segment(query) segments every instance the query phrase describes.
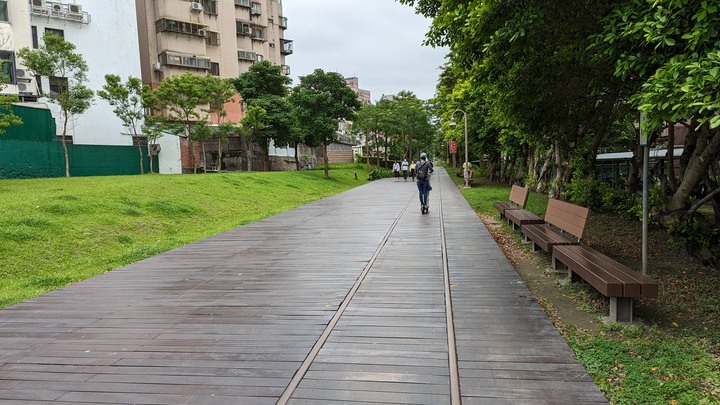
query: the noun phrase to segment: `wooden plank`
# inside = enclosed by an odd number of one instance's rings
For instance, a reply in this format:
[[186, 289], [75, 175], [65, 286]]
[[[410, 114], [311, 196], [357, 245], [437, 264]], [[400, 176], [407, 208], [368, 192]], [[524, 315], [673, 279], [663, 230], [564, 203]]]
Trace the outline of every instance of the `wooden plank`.
[[[0, 403], [210, 403], [275, 404], [342, 304], [347, 306], [292, 394], [291, 403], [344, 404], [375, 402], [449, 404], [451, 392], [443, 267], [447, 259], [460, 381], [465, 403], [516, 401], [532, 396], [534, 401], [547, 403], [557, 399], [556, 383], [570, 381], [574, 397], [601, 402], [603, 398], [491, 237], [442, 168], [434, 176], [429, 215], [418, 213], [416, 185], [382, 180], [209, 238], [4, 309], [0, 311]], [[440, 214], [444, 222], [447, 251], [441, 249]], [[347, 294], [365, 270], [367, 274], [352, 297]]]

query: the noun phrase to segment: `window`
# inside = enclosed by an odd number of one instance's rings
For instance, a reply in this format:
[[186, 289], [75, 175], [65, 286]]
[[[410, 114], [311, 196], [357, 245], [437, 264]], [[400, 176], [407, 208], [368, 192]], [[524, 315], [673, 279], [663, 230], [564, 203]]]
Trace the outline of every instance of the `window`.
[[217, 0], [204, 0], [202, 1], [204, 13], [211, 15], [218, 15], [217, 6]]
[[45, 33], [52, 33], [57, 35], [63, 38], [64, 40], [64, 30], [58, 29], [49, 28], [45, 28]]
[[0, 75], [2, 75], [3, 82], [8, 83], [16, 84], [15, 72], [15, 68], [14, 53], [11, 51], [0, 51]]
[[49, 77], [49, 88], [51, 93], [60, 94], [67, 92], [68, 88], [68, 79], [64, 77]]
[[219, 63], [215, 62], [211, 62], [210, 74], [216, 76], [220, 76], [220, 68]]
[[219, 34], [218, 32], [210, 31], [206, 31], [206, 43], [209, 45], [215, 46], [219, 46], [220, 44], [220, 39]]
[[38, 49], [39, 47], [39, 43], [37, 26], [33, 26], [31, 27], [32, 45], [33, 49]]
[[7, 22], [9, 21], [8, 14], [8, 9], [7, 2], [3, 0], [4, 1], [0, 1], [0, 21], [4, 21]]

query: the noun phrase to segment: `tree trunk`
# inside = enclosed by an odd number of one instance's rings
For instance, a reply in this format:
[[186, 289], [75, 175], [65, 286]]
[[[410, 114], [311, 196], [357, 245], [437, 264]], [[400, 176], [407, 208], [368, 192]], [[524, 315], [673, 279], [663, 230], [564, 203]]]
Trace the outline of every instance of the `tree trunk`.
[[141, 174], [144, 174], [143, 154], [142, 147], [140, 143], [140, 139], [136, 136], [133, 136], [133, 141], [137, 143], [138, 150], [139, 154], [139, 158], [140, 170]]
[[67, 134], [68, 118], [67, 113], [64, 114], [63, 129], [62, 144], [64, 152], [65, 168], [65, 176], [69, 178], [70, 177], [69, 162], [69, 155], [67, 146], [66, 142]]
[[189, 143], [190, 147], [190, 153], [191, 161], [193, 168], [193, 174], [197, 174], [198, 170], [197, 160], [195, 154], [194, 141], [190, 140], [190, 138], [188, 138]]
[[381, 164], [380, 166], [381, 155], [379, 149], [380, 144], [379, 137], [377, 133], [375, 133], [375, 137], [376, 155], [376, 168], [379, 169], [380, 169]]
[[266, 140], [264, 145], [265, 147], [264, 160], [263, 164], [264, 168], [264, 171], [269, 172], [270, 170], [270, 160], [269, 149], [270, 139]]
[[[148, 146], [148, 150], [149, 168], [149, 173], [154, 173], [153, 164], [154, 161], [152, 153], [150, 153], [149, 146]], [[147, 144], [149, 145], [151, 144]]]
[[384, 158], [385, 166], [387, 169], [388, 157], [389, 159], [388, 150], [388, 138], [386, 135], [384, 138]]
[[365, 134], [366, 152], [366, 169], [369, 174], [370, 172], [370, 165], [371, 167], [370, 158], [371, 154], [370, 150], [370, 146], [367, 133]]
[[300, 165], [298, 151], [299, 146], [299, 142], [295, 141], [294, 144], [295, 146], [294, 151], [294, 155], [296, 167], [296, 171], [300, 171]]
[[217, 166], [218, 174], [222, 169], [222, 158], [223, 146], [222, 137], [219, 137], [218, 142], [218, 155]]
[[670, 192], [674, 193], [677, 187], [674, 163], [675, 128], [675, 124], [670, 124], [668, 128], [668, 136], [667, 159], [667, 180], [668, 188]]
[[327, 150], [327, 143], [323, 143], [324, 157], [324, 174], [325, 178], [329, 178], [329, 162]]
[[246, 153], [246, 159], [247, 171], [250, 172], [252, 171], [252, 162], [253, 158], [252, 147], [252, 141], [251, 141], [249, 136], [243, 136], [245, 141]]
[[564, 177], [565, 168], [562, 161], [562, 156], [558, 141], [556, 141], [554, 146], [555, 152], [555, 160], [554, 164], [556, 171], [555, 180], [550, 188], [549, 193], [550, 198], [558, 199], [561, 194], [561, 187], [560, 183]]
[[689, 158], [687, 167], [677, 190], [663, 208], [664, 214], [674, 217], [684, 217], [689, 207], [689, 202], [688, 197], [695, 189], [702, 179], [706, 176], [710, 165], [720, 149], [720, 131], [714, 130], [712, 133], [707, 123], [702, 126], [701, 135], [697, 137], [697, 143], [694, 150]]
[[538, 175], [535, 186], [535, 191], [539, 193], [545, 189], [549, 172], [552, 166], [552, 159], [554, 151], [554, 147], [551, 146], [546, 153], [543, 165]]

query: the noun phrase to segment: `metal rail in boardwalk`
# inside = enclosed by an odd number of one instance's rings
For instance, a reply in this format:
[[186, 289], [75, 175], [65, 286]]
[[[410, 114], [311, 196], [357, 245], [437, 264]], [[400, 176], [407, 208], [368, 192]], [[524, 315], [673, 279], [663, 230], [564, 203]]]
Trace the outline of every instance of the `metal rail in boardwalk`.
[[452, 182], [441, 168], [432, 182], [430, 214], [420, 215], [416, 186], [411, 182], [377, 181], [333, 197], [200, 241], [0, 311], [0, 403], [225, 404], [348, 404], [607, 403]]
[[[402, 218], [407, 212], [409, 207], [414, 207], [415, 197], [411, 196], [405, 204], [361, 274], [321, 335], [279, 399], [277, 405], [284, 405], [289, 403], [293, 395], [337, 325], [370, 272], [372, 271], [376, 261], [383, 252]], [[461, 405], [459, 376], [457, 358], [455, 350], [455, 341], [454, 326], [452, 318], [452, 301], [450, 295], [450, 285], [447, 261], [447, 252], [442, 219], [442, 204], [441, 200], [438, 208], [439, 214], [443, 285], [447, 349], [448, 389], [450, 403], [454, 405]], [[403, 341], [393, 350], [402, 351], [408, 347], [407, 341]], [[422, 239], [422, 232], [416, 236]], [[328, 387], [325, 389], [333, 389], [336, 387]], [[441, 192], [439, 186], [437, 192]], [[417, 357], [422, 358], [422, 354]], [[406, 370], [405, 375], [409, 374]], [[385, 256], [391, 256], [391, 253]]]

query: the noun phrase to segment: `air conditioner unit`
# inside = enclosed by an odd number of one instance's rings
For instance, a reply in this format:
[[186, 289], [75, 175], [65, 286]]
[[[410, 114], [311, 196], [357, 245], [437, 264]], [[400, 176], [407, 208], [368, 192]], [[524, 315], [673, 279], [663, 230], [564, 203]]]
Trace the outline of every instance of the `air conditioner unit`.
[[18, 88], [18, 91], [21, 92], [28, 92], [28, 84], [24, 83], [19, 83], [17, 84]]
[[154, 71], [161, 72], [163, 71], [163, 67], [161, 63], [159, 62], [157, 62], [153, 64], [153, 67]]
[[205, 29], [198, 29], [197, 31], [197, 35], [202, 37], [206, 37], [207, 35], [207, 33], [206, 33]]
[[44, 5], [44, 1], [42, 0], [32, 0], [32, 5], [36, 7], [43, 7]]
[[58, 12], [62, 11], [62, 5], [58, 4], [54, 4], [52, 7], [53, 11]]
[[197, 11], [199, 12], [203, 11], [203, 7], [201, 3], [199, 2], [191, 2], [191, 8], [193, 11]]
[[161, 150], [161, 146], [158, 144], [149, 144], [148, 146], [148, 150], [149, 154], [154, 155], [158, 155], [158, 154]]
[[69, 11], [72, 13], [82, 13], [82, 6], [78, 4], [69, 4]]
[[19, 78], [24, 78], [27, 76], [27, 72], [23, 69], [16, 69], [16, 77]]
[[252, 33], [252, 27], [248, 26], [244, 26], [243, 29], [243, 33], [246, 35], [251, 35]]

